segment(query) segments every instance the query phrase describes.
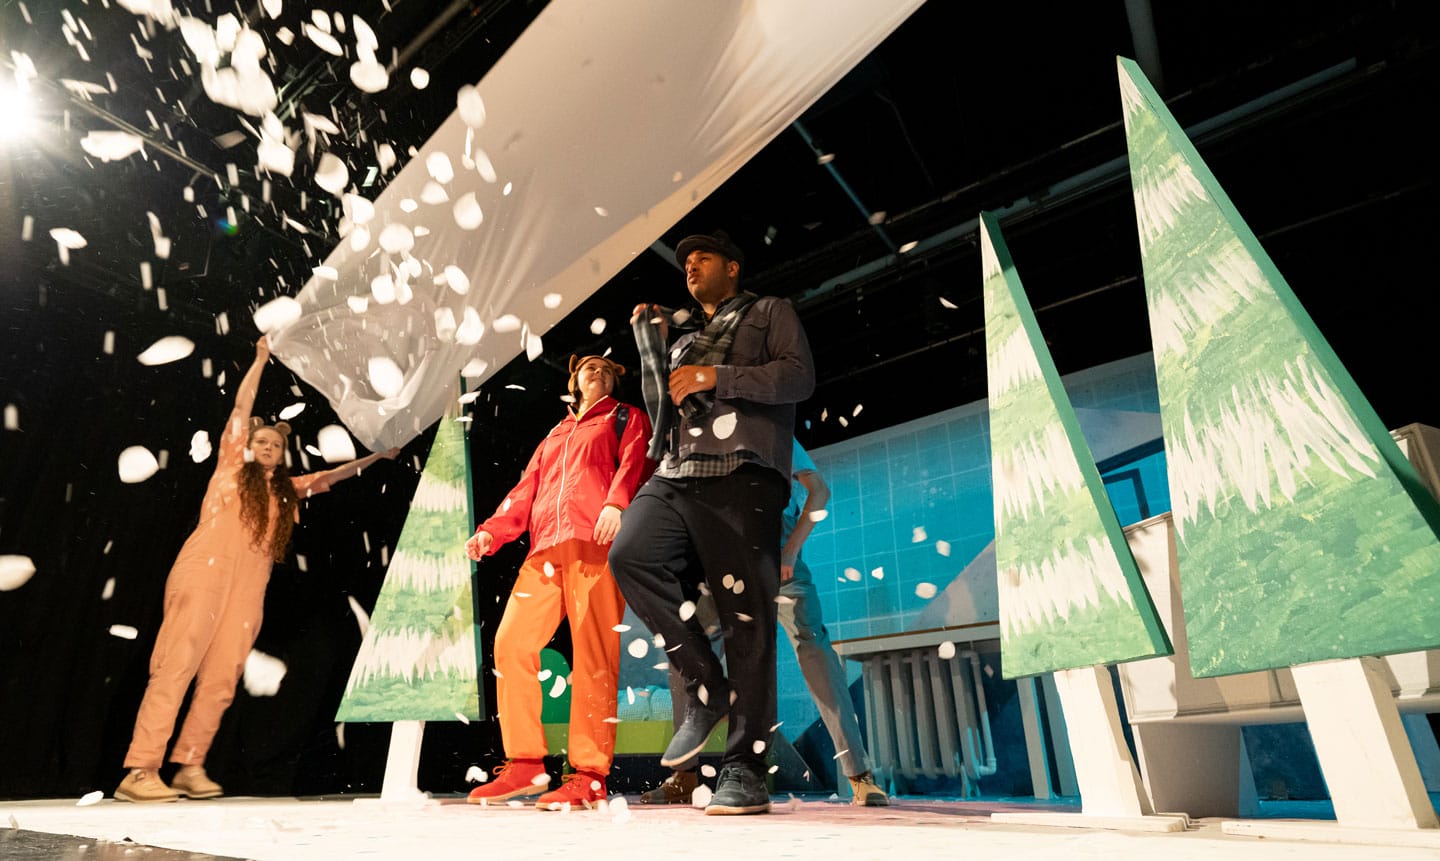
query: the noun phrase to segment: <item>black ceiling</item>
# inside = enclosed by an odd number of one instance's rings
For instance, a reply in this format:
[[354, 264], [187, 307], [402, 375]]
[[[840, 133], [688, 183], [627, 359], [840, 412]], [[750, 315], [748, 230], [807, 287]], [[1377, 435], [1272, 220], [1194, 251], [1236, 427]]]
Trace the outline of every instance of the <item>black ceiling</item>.
[[[929, 0], [845, 79], [662, 238], [660, 251], [688, 233], [727, 229], [747, 251], [746, 287], [795, 300], [813, 344], [821, 386], [802, 410], [804, 440], [819, 446], [986, 396], [976, 216], [981, 209], [996, 211], [1061, 373], [1146, 351], [1149, 341], [1116, 80], [1116, 55], [1138, 60], [1387, 423], [1440, 422], [1435, 405], [1399, 380], [1426, 359], [1424, 305], [1434, 278], [1425, 255], [1435, 236], [1433, 147], [1425, 134], [1437, 104], [1439, 12], [1430, 2], [1012, 2], [981, 4]], [[5, 261], [0, 382], [14, 383], [34, 357], [38, 314], [44, 295], [88, 296], [89, 312], [112, 319], [120, 353], [133, 355], [161, 334], [187, 333], [214, 356], [244, 357], [254, 336], [249, 310], [277, 294], [294, 294], [336, 241], [329, 195], [304, 194], [313, 162], [302, 154], [292, 180], [263, 185], [254, 170], [254, 140], [237, 112], [208, 101], [177, 32], [155, 28], [114, 3], [0, 0], [0, 72], [22, 51], [40, 71], [34, 95], [46, 126], [36, 135], [0, 144], [0, 254]], [[208, 22], [231, 10], [270, 33], [282, 24], [297, 32], [315, 7], [360, 14], [376, 29], [383, 57], [400, 60], [388, 90], [367, 96], [348, 82], [349, 58], [330, 57], [299, 37], [288, 47], [270, 38], [283, 105], [334, 117], [343, 132], [328, 143], [361, 176], [379, 141], [417, 147], [453, 108], [456, 88], [479, 78], [545, 5], [537, 0], [371, 0], [340, 4], [286, 2], [280, 21], [261, 20], [258, 3], [175, 2]], [[622, 323], [636, 300], [681, 301], [684, 283], [666, 254], [644, 254], [546, 336], [549, 357], [533, 365], [520, 358], [486, 386], [496, 393], [512, 382], [552, 402], [564, 384], [558, 367], [573, 349], [633, 352]], [[100, 165], [77, 145], [84, 131], [128, 126], [152, 138], [147, 157]], [[63, 266], [48, 232], [53, 226], [78, 229], [90, 243]], [[155, 212], [175, 247], [168, 260], [157, 260], [146, 212]], [[66, 78], [97, 83], [112, 91], [79, 97], [57, 82]], [[412, 66], [428, 69], [432, 84], [418, 93], [406, 82]], [[40, 349], [98, 352], [100, 345], [62, 340]], [[215, 225], [229, 207], [240, 222], [233, 236]], [[166, 298], [140, 284], [143, 260]], [[598, 338], [588, 328], [597, 315], [614, 323]], [[28, 217], [33, 239], [20, 241]]]

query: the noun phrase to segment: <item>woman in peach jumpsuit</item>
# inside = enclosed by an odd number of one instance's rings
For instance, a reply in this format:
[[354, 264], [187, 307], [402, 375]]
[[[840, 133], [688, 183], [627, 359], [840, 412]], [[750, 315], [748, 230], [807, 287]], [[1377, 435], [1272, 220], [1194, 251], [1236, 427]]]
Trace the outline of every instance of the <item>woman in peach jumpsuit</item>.
[[[173, 801], [180, 797], [213, 798], [224, 790], [206, 775], [203, 764], [222, 716], [232, 700], [261, 623], [265, 591], [273, 562], [282, 560], [299, 513], [299, 500], [324, 491], [383, 457], [394, 458], [399, 449], [372, 454], [323, 472], [291, 478], [284, 461], [289, 425], [268, 426], [251, 412], [270, 349], [264, 336], [257, 343], [255, 360], [242, 380], [219, 447], [216, 468], [204, 496], [199, 523], [181, 549], [166, 582], [162, 623], [150, 658], [150, 677], [137, 717], [125, 765], [130, 771], [114, 793], [115, 799], [136, 802]], [[195, 681], [191, 705], [169, 759], [181, 766], [169, 787], [158, 774], [186, 689]]]

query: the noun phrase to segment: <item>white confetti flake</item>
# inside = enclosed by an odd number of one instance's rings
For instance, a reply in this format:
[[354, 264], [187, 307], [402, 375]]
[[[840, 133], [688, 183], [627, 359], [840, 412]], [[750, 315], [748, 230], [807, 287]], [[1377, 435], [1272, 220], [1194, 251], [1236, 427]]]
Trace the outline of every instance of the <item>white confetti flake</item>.
[[344, 48], [336, 38], [328, 32], [328, 22], [326, 31], [317, 26], [306, 23], [301, 28], [303, 34], [322, 50], [334, 56], [340, 57], [344, 55]]
[[346, 301], [349, 308], [356, 314], [363, 314], [368, 310], [369, 300], [367, 297], [357, 296], [349, 296]]
[[606, 330], [606, 321], [602, 318], [595, 318], [590, 325], [590, 330], [593, 335], [600, 335]]
[[[475, 149], [472, 159], [477, 173], [488, 183], [496, 183], [498, 175], [488, 154], [482, 149]], [[503, 193], [508, 196], [511, 186], [507, 183]]]
[[394, 360], [388, 357], [380, 356], [370, 358], [368, 362], [368, 371], [370, 383], [377, 394], [384, 398], [391, 398], [397, 396], [403, 388], [405, 381], [404, 374]]
[[426, 183], [421, 192], [420, 197], [421, 202], [428, 205], [437, 205], [449, 201], [449, 194], [439, 182], [432, 180]]
[[347, 595], [347, 600], [351, 610], [357, 621], [362, 638], [368, 633], [368, 629], [370, 625], [370, 618], [368, 614], [353, 595]]
[[912, 543], [921, 543], [927, 541], [927, 536], [925, 528], [922, 526], [917, 526], [912, 529]]
[[102, 345], [102, 351], [107, 355], [114, 355], [115, 337], [113, 330], [105, 332]]
[[69, 259], [69, 251], [86, 247], [87, 241], [83, 235], [71, 228], [54, 228], [48, 231], [57, 244], [59, 257], [63, 265], [68, 265]]
[[715, 437], [722, 440], [727, 439], [733, 434], [736, 428], [738, 417], [736, 413], [731, 412], [723, 414], [714, 420], [711, 425], [711, 430]]
[[818, 523], [828, 518], [829, 514], [828, 509], [818, 509], [811, 512], [806, 516], [813, 522]]
[[704, 809], [710, 802], [714, 791], [706, 784], [700, 784], [693, 790], [691, 803], [692, 807], [699, 809]]
[[349, 71], [351, 80], [358, 90], [368, 93], [376, 93], [381, 92], [387, 88], [389, 83], [389, 75], [386, 66], [372, 58], [352, 63]]
[[567, 686], [566, 677], [557, 675], [549, 692], [549, 697], [553, 699], [559, 699], [564, 693]]
[[380, 275], [371, 280], [371, 295], [378, 304], [385, 305], [394, 302], [396, 298], [396, 292], [394, 282], [390, 275]]
[[469, 717], [461, 712], [457, 711], [454, 714], [457, 720], [463, 724], [468, 726], [470, 722]]
[[257, 308], [253, 315], [253, 321], [258, 330], [265, 334], [285, 327], [299, 319], [303, 310], [299, 302], [292, 297], [282, 296], [268, 302]]
[[862, 573], [858, 570], [852, 567], [848, 567], [844, 569], [844, 578], [852, 582], [859, 582], [862, 578]]
[[143, 482], [155, 474], [159, 467], [158, 460], [145, 446], [129, 446], [120, 453], [118, 460], [118, 472], [120, 480], [124, 483], [130, 484]]
[[631, 630], [631, 626], [622, 623], [612, 626], [612, 630], [621, 633]]
[[376, 213], [373, 202], [363, 196], [352, 193], [346, 193], [342, 199], [342, 209], [355, 225], [365, 224], [371, 221]]
[[338, 272], [334, 267], [326, 265], [321, 265], [313, 267], [313, 273], [315, 277], [333, 281], [338, 280], [339, 276]]
[[430, 81], [430, 76], [427, 70], [418, 67], [411, 70], [410, 77], [410, 81], [413, 87], [418, 90], [422, 90], [426, 88]]
[[87, 153], [105, 162], [122, 160], [140, 151], [144, 141], [140, 136], [125, 131], [91, 131], [81, 141], [81, 147]]
[[473, 192], [469, 192], [457, 200], [453, 208], [453, 214], [456, 225], [465, 230], [473, 230], [479, 227], [483, 221], [483, 212]]
[[4, 429], [8, 431], [19, 431], [19, 415], [18, 408], [13, 404], [7, 404], [4, 409]]
[[468, 783], [483, 783], [488, 781], [489, 777], [488, 773], [477, 766], [472, 765], [466, 770], [465, 779]]
[[938, 540], [935, 544], [936, 551], [939, 555], [947, 557], [951, 554], [951, 546], [948, 541]]
[[389, 254], [406, 254], [414, 247], [414, 235], [410, 228], [403, 224], [393, 223], [386, 226], [381, 232], [378, 240], [382, 250]]
[[857, 404], [852, 412], [852, 417], [857, 417], [863, 410], [863, 404], [858, 404]]
[[558, 308], [563, 300], [563, 296], [558, 293], [547, 293], [542, 300], [544, 307], [552, 310]]
[[287, 671], [286, 664], [282, 660], [252, 648], [245, 662], [243, 674], [243, 680], [246, 691], [253, 696], [274, 696], [278, 691]]
[[[481, 359], [471, 359], [461, 370], [461, 376], [467, 379], [473, 379], [481, 377], [485, 374], [488, 369], [488, 362]], [[459, 340], [457, 331], [457, 341]]]
[[193, 434], [190, 442], [189, 455], [194, 463], [201, 463], [210, 457], [213, 449], [208, 431], [202, 429], [197, 431]]
[[107, 580], [103, 588], [101, 597], [102, 601], [107, 601], [113, 597], [115, 588], [115, 578], [110, 576]]
[[97, 790], [84, 794], [76, 803], [76, 807], [84, 807], [96, 804], [104, 798], [104, 792]]
[[349, 180], [348, 168], [342, 160], [332, 153], [323, 153], [314, 175], [315, 182], [323, 189], [337, 196], [342, 195]]
[[686, 600], [679, 607], [678, 612], [679, 618], [683, 621], [687, 621], [694, 616], [697, 608], [694, 602]]
[[877, 567], [871, 570], [870, 575], [875, 579], [879, 580], [884, 578], [885, 574], [883, 567]]
[[483, 126], [486, 120], [486, 109], [482, 98], [474, 85], [464, 85], [457, 91], [457, 108], [464, 123], [471, 128], [479, 128]]
[[29, 581], [36, 571], [33, 562], [29, 556], [5, 554], [0, 556], [0, 591], [9, 591], [19, 588]]
[[764, 752], [766, 748], [766, 741], [758, 739], [753, 742], [752, 748], [753, 752], [758, 755]]
[[627, 652], [633, 657], [637, 659], [643, 658], [649, 652], [649, 642], [643, 638], [635, 638], [627, 645]]
[[301, 413], [305, 410], [306, 406], [303, 402], [297, 402], [286, 407], [279, 412], [279, 420], [288, 421]]
[[522, 327], [522, 322], [516, 315], [510, 314], [505, 314], [495, 320], [492, 325], [493, 330], [497, 333], [507, 333], [517, 331]]
[[922, 582], [916, 585], [915, 592], [916, 596], [924, 600], [928, 600], [934, 597], [937, 593], [937, 588], [935, 584], [927, 582]]
[[454, 171], [452, 163], [448, 155], [443, 152], [435, 152], [426, 157], [426, 169], [432, 179], [441, 184], [447, 184], [454, 179]]
[[465, 272], [455, 265], [447, 265], [443, 271], [446, 285], [457, 294], [463, 296], [468, 293], [471, 285], [468, 277]]
[[956, 654], [956, 643], [947, 641], [940, 644], [937, 651], [938, 657], [943, 660], [948, 660], [954, 658]]
[[343, 426], [336, 424], [330, 424], [320, 429], [317, 435], [317, 441], [320, 456], [330, 463], [339, 463], [356, 459], [356, 451], [349, 433]]
[[25, 215], [22, 220], [22, 226], [21, 237], [22, 241], [29, 242], [33, 237], [34, 220], [32, 215]]
[[135, 357], [135, 361], [146, 366], [154, 366], [154, 364], [167, 364], [173, 361], [179, 361], [190, 354], [194, 353], [194, 341], [182, 335], [167, 335], [149, 346], [139, 356]]
[[120, 624], [114, 624], [109, 627], [108, 632], [111, 635], [122, 639], [133, 640], [137, 638], [138, 634], [138, 630], [132, 626]]
[[957, 309], [958, 306], [944, 297], [939, 297], [939, 301], [942, 306], [948, 309]]

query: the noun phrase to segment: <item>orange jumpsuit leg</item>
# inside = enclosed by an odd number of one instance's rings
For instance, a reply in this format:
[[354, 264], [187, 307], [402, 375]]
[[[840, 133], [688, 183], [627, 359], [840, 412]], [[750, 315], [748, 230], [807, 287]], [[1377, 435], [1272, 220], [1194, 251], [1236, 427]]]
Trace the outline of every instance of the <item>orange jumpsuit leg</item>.
[[625, 604], [619, 588], [610, 571], [607, 560], [607, 548], [588, 542], [571, 542], [564, 568], [564, 590], [573, 646], [568, 753], [571, 764], [577, 769], [608, 776], [614, 756], [621, 638], [615, 627], [622, 622]]
[[150, 659], [150, 678], [135, 721], [131, 744], [124, 761], [125, 767], [158, 769], [161, 765], [185, 693], [196, 674], [215, 634], [228, 597], [228, 577], [206, 565], [180, 564], [173, 569], [167, 580], [162, 622]]
[[557, 566], [553, 576], [545, 576], [546, 550], [529, 557], [521, 567], [496, 633], [494, 648], [497, 706], [503, 746], [509, 759], [540, 759], [548, 753], [541, 720], [543, 701], [542, 686], [538, 676], [541, 667], [540, 653], [553, 636], [565, 612], [562, 597], [562, 575]]
[[173, 763], [203, 765], [223, 715], [232, 702], [247, 659], [260, 630], [269, 571], [268, 565], [264, 572], [247, 571], [238, 573], [233, 582], [231, 593], [219, 618], [213, 638], [200, 663], [190, 706], [170, 758]]

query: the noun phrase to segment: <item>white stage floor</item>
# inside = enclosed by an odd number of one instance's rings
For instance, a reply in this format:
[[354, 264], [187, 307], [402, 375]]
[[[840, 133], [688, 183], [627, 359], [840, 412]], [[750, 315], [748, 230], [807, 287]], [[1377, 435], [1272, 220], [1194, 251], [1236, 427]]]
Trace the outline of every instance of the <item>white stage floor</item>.
[[[140, 806], [107, 799], [81, 807], [72, 799], [0, 802], [0, 829], [13, 829], [0, 838], [0, 854], [7, 858], [126, 859], [184, 857], [141, 848], [147, 846], [259, 861], [375, 859], [414, 861], [475, 861], [479, 859], [565, 859], [587, 861], [650, 859], [753, 861], [773, 859], [946, 859], [1022, 861], [1026, 859], [1267, 859], [1368, 859], [1440, 859], [1437, 850], [1373, 845], [1360, 846], [1222, 835], [1220, 820], [1196, 820], [1188, 831], [1169, 834], [992, 824], [991, 812], [1075, 811], [1075, 806], [898, 798], [890, 808], [856, 808], [819, 797], [777, 801], [771, 815], [714, 818], [688, 807], [649, 807], [629, 800], [595, 811], [543, 812], [530, 807], [477, 807], [451, 796], [399, 804], [383, 803], [376, 798], [321, 799], [233, 798]], [[52, 847], [38, 854], [36, 832], [78, 836], [63, 853]]]

